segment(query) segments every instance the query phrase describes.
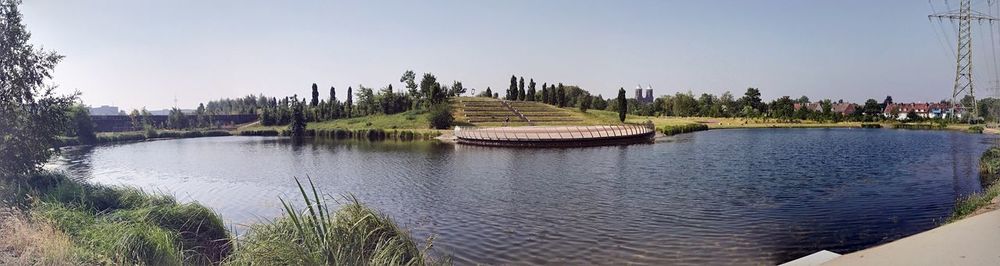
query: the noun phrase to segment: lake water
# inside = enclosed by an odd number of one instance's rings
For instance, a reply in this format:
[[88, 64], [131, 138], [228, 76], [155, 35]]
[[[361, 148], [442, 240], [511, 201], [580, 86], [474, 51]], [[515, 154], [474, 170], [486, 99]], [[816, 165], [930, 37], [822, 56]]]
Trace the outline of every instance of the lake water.
[[311, 177], [320, 189], [338, 199], [349, 193], [395, 218], [421, 240], [434, 236], [435, 252], [451, 256], [457, 264], [777, 264], [824, 249], [840, 253], [854, 251], [930, 229], [949, 216], [956, 198], [981, 190], [976, 168], [980, 154], [994, 141], [990, 136], [956, 132], [873, 129], [767, 129], [759, 130], [715, 130], [658, 139], [656, 144], [563, 149], [521, 149], [478, 147], [435, 143], [380, 143], [313, 141], [296, 144], [284, 138], [252, 137], [224, 137], [170, 140], [70, 149], [51, 164], [76, 177], [98, 183], [131, 185], [175, 195], [182, 201], [198, 201], [218, 211], [234, 227], [280, 216], [281, 208], [277, 197], [298, 198], [293, 177]]

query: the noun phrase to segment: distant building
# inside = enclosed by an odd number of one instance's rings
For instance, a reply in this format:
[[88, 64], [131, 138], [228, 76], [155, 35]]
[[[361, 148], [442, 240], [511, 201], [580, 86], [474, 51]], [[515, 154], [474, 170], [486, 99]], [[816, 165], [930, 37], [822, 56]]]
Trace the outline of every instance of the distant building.
[[99, 107], [90, 107], [89, 109], [90, 115], [120, 115], [119, 108], [115, 106], [111, 106], [103, 105]]
[[635, 99], [640, 103], [652, 103], [654, 100], [653, 94], [653, 90], [651, 86], [647, 86], [645, 90], [645, 97], [643, 94], [643, 89], [641, 86], [637, 86], [635, 90]]
[[[853, 114], [858, 107], [856, 104], [850, 103], [831, 103], [831, 113], [838, 113], [845, 116]], [[811, 111], [816, 112], [822, 112], [822, 104], [818, 102], [805, 104], [795, 103], [793, 108], [797, 111], [804, 107]]]
[[[947, 118], [951, 112], [951, 105], [947, 103], [929, 103], [918, 102], [914, 103], [888, 103], [884, 109], [883, 112], [884, 117], [900, 120], [905, 120], [909, 112], [913, 112], [918, 116], [922, 118]], [[964, 110], [957, 106], [956, 111], [956, 117], [960, 118]]]

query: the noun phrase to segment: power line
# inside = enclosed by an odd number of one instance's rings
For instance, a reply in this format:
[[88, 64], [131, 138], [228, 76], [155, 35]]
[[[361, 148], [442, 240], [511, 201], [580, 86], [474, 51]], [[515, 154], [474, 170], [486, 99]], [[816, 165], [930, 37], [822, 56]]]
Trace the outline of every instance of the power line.
[[[950, 10], [944, 12], [931, 14], [927, 18], [937, 18], [940, 20], [947, 20], [954, 24], [958, 22], [957, 31], [956, 70], [955, 81], [952, 96], [951, 111], [952, 115], [956, 115], [956, 107], [963, 108], [960, 102], [956, 101], [957, 96], [967, 93], [972, 99], [973, 116], [979, 117], [975, 95], [973, 73], [973, 53], [972, 22], [976, 21], [980, 23], [984, 21], [989, 22], [1000, 21], [1000, 19], [973, 9], [971, 0], [960, 0], [959, 9], [955, 10]], [[946, 6], [950, 9], [950, 3], [946, 0]]]

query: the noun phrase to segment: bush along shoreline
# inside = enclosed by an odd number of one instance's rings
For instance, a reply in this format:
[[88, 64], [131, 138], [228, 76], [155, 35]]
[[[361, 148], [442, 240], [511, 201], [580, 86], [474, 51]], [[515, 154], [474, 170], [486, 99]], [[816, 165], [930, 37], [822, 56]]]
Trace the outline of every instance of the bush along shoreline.
[[665, 135], [670, 136], [678, 134], [688, 133], [707, 130], [709, 129], [709, 125], [697, 123], [699, 124], [670, 125], [660, 128], [660, 132]]
[[[348, 140], [347, 139], [373, 141], [421, 141], [432, 140], [441, 135], [439, 131], [427, 131], [423, 132], [408, 130], [399, 130], [393, 129], [389, 130], [379, 129], [307, 129], [304, 133], [305, 136], [325, 139]], [[240, 136], [291, 136], [290, 131], [286, 130], [270, 129], [260, 129], [256, 130], [245, 130], [235, 133]]]
[[55, 146], [59, 147], [83, 145], [90, 145], [105, 144], [123, 142], [133, 142], [160, 139], [171, 139], [190, 138], [207, 137], [232, 136], [233, 134], [228, 131], [220, 130], [208, 130], [202, 131], [198, 130], [188, 131], [179, 131], [171, 130], [163, 131], [150, 130], [146, 131], [118, 132], [111, 132], [99, 133], [93, 141], [88, 142], [82, 141], [77, 137], [63, 137], [59, 138]]
[[993, 204], [993, 200], [1000, 196], [1000, 165], [1000, 147], [992, 147], [983, 153], [979, 163], [980, 173], [980, 178], [984, 188], [981, 192], [962, 198], [957, 201], [952, 215], [948, 220], [948, 222], [956, 221], [974, 214], [978, 211]]
[[[252, 225], [243, 238], [238, 239], [226, 229], [223, 220], [218, 214], [198, 203], [180, 203], [170, 196], [147, 193], [135, 188], [87, 184], [72, 180], [61, 174], [41, 173], [30, 177], [0, 180], [0, 204], [15, 206], [24, 213], [21, 220], [30, 225], [9, 229], [0, 227], [0, 240], [15, 239], [42, 239], [49, 235], [66, 236], [69, 243], [55, 248], [39, 243], [28, 243], [42, 252], [18, 254], [18, 249], [11, 249], [14, 256], [29, 256], [20, 260], [71, 265], [278, 265], [415, 265], [444, 264], [427, 255], [431, 246], [430, 239], [422, 247], [389, 217], [366, 206], [350, 195], [337, 210], [331, 210], [310, 180], [308, 189], [296, 179], [306, 207], [300, 210], [284, 199], [279, 199], [286, 213], [282, 217]], [[50, 227], [48, 230], [27, 230], [18, 228]], [[0, 223], [5, 219], [0, 212]]]

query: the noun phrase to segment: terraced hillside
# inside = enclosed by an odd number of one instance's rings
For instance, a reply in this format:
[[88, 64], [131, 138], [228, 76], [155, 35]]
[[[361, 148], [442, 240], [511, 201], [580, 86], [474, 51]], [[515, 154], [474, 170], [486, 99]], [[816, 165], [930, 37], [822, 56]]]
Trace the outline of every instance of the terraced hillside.
[[609, 121], [596, 120], [585, 114], [575, 110], [560, 108], [550, 105], [537, 102], [517, 101], [503, 101], [491, 98], [477, 97], [458, 97], [454, 103], [456, 120], [459, 124], [466, 123], [477, 126], [505, 126], [505, 120], [509, 118], [509, 126], [527, 126], [532, 125], [536, 126], [555, 125], [587, 125], [608, 124]]

